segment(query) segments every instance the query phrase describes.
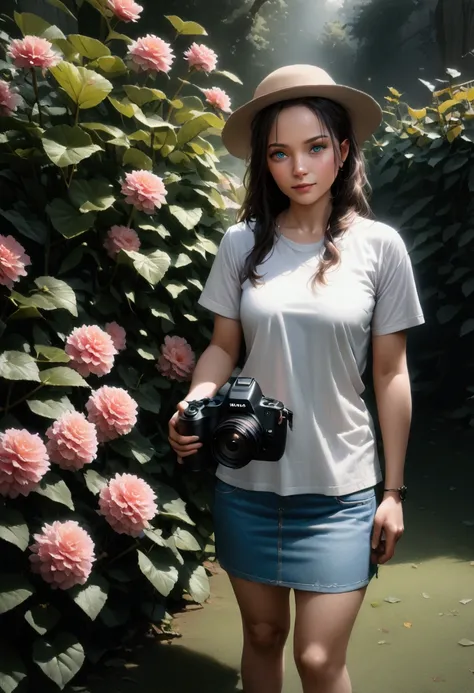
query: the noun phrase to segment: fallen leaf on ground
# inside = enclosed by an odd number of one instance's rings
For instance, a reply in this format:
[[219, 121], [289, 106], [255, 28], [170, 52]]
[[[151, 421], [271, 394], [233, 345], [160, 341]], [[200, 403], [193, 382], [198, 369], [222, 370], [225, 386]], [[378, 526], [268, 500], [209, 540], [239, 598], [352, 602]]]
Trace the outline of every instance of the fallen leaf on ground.
[[371, 602], [371, 604], [370, 604], [372, 608], [377, 608], [381, 606], [380, 602], [374, 601], [375, 602]]
[[474, 641], [467, 639], [464, 638], [459, 641], [458, 644], [464, 647], [467, 647], [474, 646]]
[[388, 642], [384, 640], [380, 640], [379, 642], [378, 640], [378, 645], [388, 645], [391, 643], [388, 643]]
[[393, 604], [401, 602], [401, 599], [400, 599], [396, 597], [388, 597], [383, 600], [388, 603]]
[[468, 603], [472, 602], [472, 598], [468, 598], [470, 599], [463, 599], [458, 603], [465, 605], [470, 604]]
[[430, 595], [424, 592], [423, 591], [422, 595], [424, 599], [429, 599], [431, 598]]
[[405, 628], [411, 629], [412, 627], [412, 623], [410, 622], [404, 622], [404, 624], [403, 624]]
[[418, 569], [418, 565], [416, 564], [411, 564], [411, 567], [414, 569]]

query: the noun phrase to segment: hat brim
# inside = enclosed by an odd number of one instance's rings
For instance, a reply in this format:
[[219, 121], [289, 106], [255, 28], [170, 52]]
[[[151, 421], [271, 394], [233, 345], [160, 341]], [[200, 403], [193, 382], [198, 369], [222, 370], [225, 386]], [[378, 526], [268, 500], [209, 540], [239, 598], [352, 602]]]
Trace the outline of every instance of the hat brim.
[[279, 102], [304, 97], [318, 97], [332, 100], [343, 106], [347, 111], [350, 117], [357, 142], [361, 145], [374, 133], [382, 122], [383, 114], [380, 105], [369, 95], [353, 88], [340, 85], [320, 85], [308, 84], [279, 90], [252, 100], [240, 107], [230, 115], [222, 132], [222, 139], [225, 146], [231, 155], [241, 159], [247, 159], [250, 154], [251, 130], [252, 122], [257, 113], [266, 107]]

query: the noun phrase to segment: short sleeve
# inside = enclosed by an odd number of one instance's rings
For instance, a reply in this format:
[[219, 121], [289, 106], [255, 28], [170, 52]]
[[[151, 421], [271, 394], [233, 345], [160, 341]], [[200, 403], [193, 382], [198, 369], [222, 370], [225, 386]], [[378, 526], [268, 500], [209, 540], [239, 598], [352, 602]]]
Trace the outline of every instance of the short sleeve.
[[413, 269], [410, 258], [403, 241], [398, 233], [382, 254], [376, 290], [376, 300], [372, 323], [372, 331], [374, 335], [384, 335], [408, 329], [424, 323], [424, 319], [415, 281]]
[[228, 230], [223, 237], [204, 288], [199, 299], [199, 304], [216, 314], [235, 320], [240, 319], [240, 311], [241, 287], [240, 274], [232, 245], [232, 235]]

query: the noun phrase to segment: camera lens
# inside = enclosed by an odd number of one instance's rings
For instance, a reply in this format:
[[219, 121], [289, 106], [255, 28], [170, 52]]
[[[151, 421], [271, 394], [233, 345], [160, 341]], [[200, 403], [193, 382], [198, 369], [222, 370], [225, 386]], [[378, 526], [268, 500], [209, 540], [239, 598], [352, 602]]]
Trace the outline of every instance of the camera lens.
[[217, 426], [214, 432], [212, 445], [213, 449], [213, 454], [217, 462], [225, 466], [233, 468], [240, 468], [246, 465], [253, 459], [257, 458], [263, 436], [263, 430], [259, 422], [256, 417], [247, 415], [230, 417]]

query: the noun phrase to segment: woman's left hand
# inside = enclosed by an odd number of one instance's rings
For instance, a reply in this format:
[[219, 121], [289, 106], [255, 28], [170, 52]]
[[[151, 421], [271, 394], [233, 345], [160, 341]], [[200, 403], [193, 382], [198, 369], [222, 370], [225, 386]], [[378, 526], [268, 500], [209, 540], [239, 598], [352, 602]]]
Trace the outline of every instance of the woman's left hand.
[[375, 515], [373, 532], [372, 537], [372, 550], [374, 557], [374, 562], [381, 564], [387, 563], [394, 556], [396, 544], [403, 534], [404, 530], [403, 513], [402, 503], [398, 497], [390, 496], [386, 496], [379, 506]]

